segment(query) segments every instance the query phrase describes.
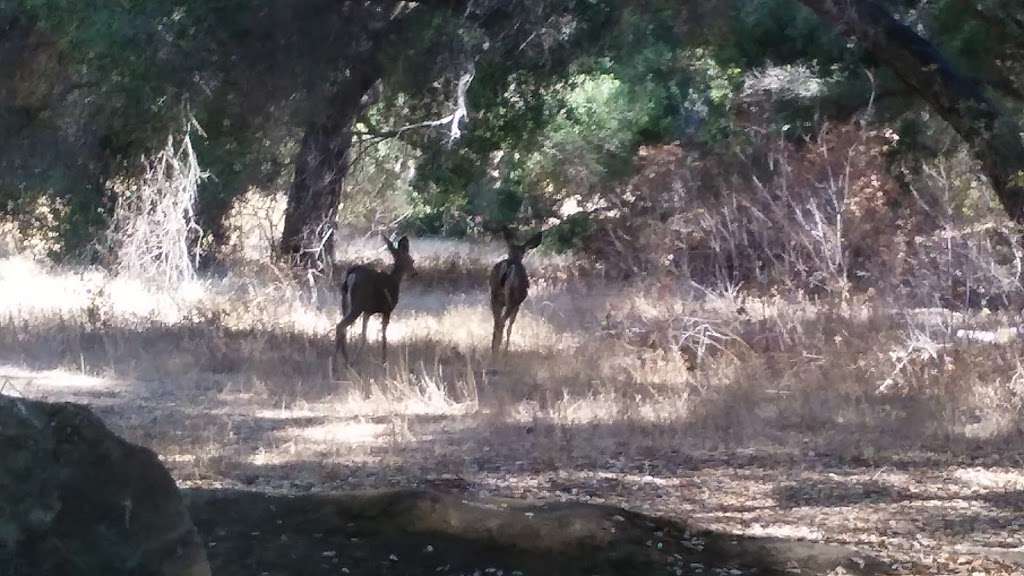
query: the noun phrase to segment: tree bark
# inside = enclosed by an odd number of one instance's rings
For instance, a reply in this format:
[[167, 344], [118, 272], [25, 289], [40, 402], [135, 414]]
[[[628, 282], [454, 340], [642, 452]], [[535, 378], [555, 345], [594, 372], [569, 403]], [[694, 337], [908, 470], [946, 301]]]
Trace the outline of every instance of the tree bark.
[[515, 14], [514, 3], [489, 3], [477, 10], [469, 10], [473, 3], [467, 0], [420, 0], [416, 2], [395, 1], [387, 4], [375, 1], [358, 3], [349, 19], [353, 22], [361, 22], [358, 30], [352, 33], [355, 49], [346, 81], [336, 92], [324, 118], [309, 122], [294, 162], [295, 175], [289, 193], [280, 248], [282, 254], [291, 256], [296, 262], [308, 267], [323, 268], [333, 258], [334, 236], [337, 229], [336, 212], [341, 199], [342, 187], [349, 168], [354, 123], [373, 101], [372, 89], [383, 76], [384, 68], [379, 60], [382, 49], [386, 44], [402, 38], [407, 23], [414, 20], [414, 15], [430, 10], [444, 11], [452, 17], [475, 23], [486, 31], [509, 25], [507, 21]]
[[896, 20], [884, 6], [873, 0], [800, 0], [803, 4], [844, 33], [856, 39], [882, 64], [887, 66], [955, 129], [972, 150], [975, 157], [980, 161], [994, 191], [1007, 214], [1018, 224], [1024, 224], [1024, 141], [1019, 123], [986, 94], [982, 83], [955, 70], [937, 48], [906, 25]]
[[336, 213], [341, 198], [342, 186], [349, 170], [353, 125], [370, 103], [369, 94], [383, 73], [372, 58], [350, 70], [350, 77], [336, 92], [324, 118], [312, 120], [308, 123], [294, 162], [294, 178], [289, 191], [281, 242], [281, 252], [303, 266], [322, 269], [333, 259], [335, 234], [337, 229]]
[[299, 150], [294, 160], [294, 177], [289, 191], [280, 246], [280, 253], [303, 267], [321, 270], [329, 267], [334, 255], [334, 242], [337, 229], [337, 212], [345, 180], [350, 168], [350, 153], [353, 140], [353, 126], [373, 100], [372, 90], [383, 77], [383, 66], [379, 59], [383, 45], [401, 35], [404, 22], [421, 4], [400, 8], [405, 2], [395, 2], [396, 6], [367, 2], [354, 7], [348, 19], [364, 24], [349, 32], [353, 48], [346, 77], [334, 91], [321, 118], [313, 118], [307, 123]]

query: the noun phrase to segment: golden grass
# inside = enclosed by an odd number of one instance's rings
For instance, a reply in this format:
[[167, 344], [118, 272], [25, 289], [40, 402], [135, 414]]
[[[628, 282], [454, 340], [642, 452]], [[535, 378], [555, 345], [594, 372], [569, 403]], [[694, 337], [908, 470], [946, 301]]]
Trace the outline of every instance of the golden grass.
[[[311, 406], [336, 416], [486, 415], [499, 421], [548, 421], [560, 426], [630, 422], [660, 426], [665, 437], [703, 446], [800, 445], [812, 442], [818, 449], [869, 457], [899, 449], [1011, 442], [1020, 436], [1024, 375], [1015, 339], [990, 344], [955, 338], [965, 330], [1006, 329], [1015, 319], [1001, 314], [968, 315], [940, 310], [903, 310], [869, 299], [814, 303], [798, 295], [751, 296], [735, 291], [704, 291], [663, 282], [644, 285], [614, 285], [571, 278], [571, 260], [540, 257], [536, 286], [515, 328], [510, 356], [493, 361], [489, 356], [490, 316], [480, 281], [500, 251], [496, 246], [461, 247], [450, 260], [443, 256], [455, 243], [417, 241], [419, 266], [427, 271], [448, 270], [447, 285], [436, 276], [425, 286], [409, 280], [389, 333], [393, 361], [385, 367], [378, 362], [379, 322], [371, 322], [368, 345], [358, 351], [355, 365], [329, 377], [332, 329], [338, 315], [336, 294], [326, 289], [313, 304], [305, 285], [264, 269], [168, 287], [108, 276], [98, 270], [57, 270], [18, 256], [0, 261], [0, 339], [7, 364], [41, 370], [62, 370], [123, 381], [158, 382], [177, 393], [212, 391], [241, 398], [254, 410]], [[368, 240], [353, 260], [378, 255]]]
[[[1024, 368], [1012, 314], [903, 308], [874, 295], [815, 301], [798, 294], [755, 295], [736, 289], [707, 290], [666, 280], [616, 285], [580, 275], [571, 261], [532, 254], [527, 264], [538, 280], [517, 322], [508, 358], [490, 359], [490, 317], [484, 292], [485, 273], [501, 249], [465, 247], [449, 260], [443, 254], [454, 244], [414, 241], [422, 277], [408, 280], [389, 332], [391, 362], [378, 363], [379, 321], [372, 321], [367, 347], [357, 351], [353, 366], [328, 377], [338, 295], [321, 288], [313, 299], [307, 284], [267, 265], [250, 264], [182, 286], [159, 286], [94, 270], [57, 269], [19, 256], [0, 260], [0, 383], [3, 393], [90, 403], [118, 434], [155, 449], [181, 485], [209, 487], [225, 485], [284, 491], [406, 486], [428, 478], [465, 477], [479, 493], [615, 503], [646, 511], [694, 518], [707, 527], [753, 534], [837, 541], [915, 554], [919, 541], [882, 531], [906, 523], [906, 533], [931, 538], [930, 550], [947, 549], [959, 534], [944, 527], [981, 513], [998, 527], [1016, 521], [997, 504], [1021, 491]], [[381, 258], [369, 240], [366, 251], [347, 258], [355, 262]], [[1014, 540], [996, 529], [975, 536]]]

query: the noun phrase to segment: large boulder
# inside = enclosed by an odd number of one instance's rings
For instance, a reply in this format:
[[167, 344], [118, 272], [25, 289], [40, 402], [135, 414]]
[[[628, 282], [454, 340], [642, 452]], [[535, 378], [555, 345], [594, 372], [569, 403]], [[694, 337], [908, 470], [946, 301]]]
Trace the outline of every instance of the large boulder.
[[129, 443], [115, 436], [88, 408], [70, 403], [52, 404], [0, 395], [0, 576], [119, 576], [209, 576], [210, 571], [205, 552], [175, 483], [152, 451]]

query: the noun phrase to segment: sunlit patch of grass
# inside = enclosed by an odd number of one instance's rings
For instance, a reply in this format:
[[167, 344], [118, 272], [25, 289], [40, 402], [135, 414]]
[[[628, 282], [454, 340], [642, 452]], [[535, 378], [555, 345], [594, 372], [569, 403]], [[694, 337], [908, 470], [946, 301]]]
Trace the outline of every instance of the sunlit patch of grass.
[[0, 292], [5, 296], [0, 302], [0, 314], [12, 315], [55, 314], [69, 315], [92, 314], [91, 320], [100, 321], [99, 314], [106, 314], [109, 320], [145, 319], [173, 323], [185, 318], [190, 312], [211, 307], [211, 281], [193, 281], [157, 289], [138, 279], [107, 276], [102, 270], [91, 268], [73, 271], [54, 269], [38, 261], [23, 257], [14, 257], [0, 260]]
[[[653, 513], [684, 516], [704, 527], [754, 535], [832, 540], [890, 548], [898, 541], [885, 532], [896, 518], [907, 532], [942, 538], [950, 514], [982, 515], [999, 525], [1012, 526], [1012, 509], [999, 506], [1024, 488], [1018, 464], [1023, 443], [1024, 367], [1014, 315], [900, 307], [891, 299], [867, 295], [814, 299], [801, 294], [747, 292], [734, 286], [704, 288], [662, 278], [624, 284], [573, 276], [571, 262], [538, 253], [527, 264], [537, 279], [515, 325], [509, 352], [492, 359], [485, 271], [503, 254], [500, 246], [418, 242], [421, 277], [407, 279], [389, 330], [389, 363], [380, 363], [380, 318], [370, 321], [367, 345], [360, 344], [358, 322], [349, 331], [354, 363], [331, 367], [334, 325], [340, 317], [336, 288], [317, 286], [269, 264], [250, 263], [183, 286], [162, 286], [88, 270], [64, 270], [17, 257], [0, 262], [0, 385], [7, 394], [90, 403], [118, 435], [155, 449], [181, 486], [224, 486], [284, 492], [409, 486], [443, 477], [462, 481], [481, 494], [615, 504]], [[385, 263], [372, 238], [363, 253], [348, 254], [347, 261]]]
[[60, 369], [39, 371], [26, 369], [20, 366], [0, 365], [0, 393], [13, 395], [50, 396], [64, 396], [115, 389], [125, 384], [109, 377], [89, 375], [77, 371]]
[[953, 478], [965, 488], [987, 491], [993, 490], [1010, 491], [1024, 491], [1024, 472], [1019, 468], [1006, 468], [1000, 469], [973, 467], [972, 468], [960, 469], [953, 472]]
[[[265, 265], [173, 287], [108, 276], [99, 270], [64, 271], [21, 258], [0, 259], [0, 360], [62, 382], [28, 394], [82, 397], [75, 378], [127, 383], [141, 393], [180, 398], [199, 394], [198, 407], [234, 422], [249, 417], [282, 421], [288, 411], [330, 421], [319, 423], [325, 439], [342, 418], [408, 417], [483, 418], [486, 422], [538, 424], [567, 428], [625, 423], [657, 428], [665, 446], [814, 446], [815, 450], [871, 458], [897, 449], [968, 446], [981, 441], [1004, 447], [1021, 436], [1019, 413], [1024, 405], [1023, 364], [1013, 343], [958, 338], [956, 334], [1010, 334], [1013, 318], [1003, 313], [969, 315], [942, 310], [893, 308], [887, 301], [865, 297], [813, 301], [799, 294], [748, 294], [734, 286], [711, 290], [665, 280], [627, 285], [575, 279], [552, 271], [571, 262], [542, 253], [529, 264], [554, 275], [541, 274], [514, 328], [509, 354], [490, 357], [491, 320], [482, 272], [503, 255], [499, 245], [419, 241], [418, 264], [426, 273], [456, 263], [463, 280], [446, 286], [408, 279], [389, 331], [389, 364], [380, 364], [378, 317], [371, 321], [366, 347], [359, 344], [359, 322], [350, 329], [354, 365], [329, 370], [339, 297], [329, 288], [313, 294], [301, 280]], [[352, 262], [379, 257], [375, 239], [367, 239], [364, 252], [347, 255]], [[275, 436], [294, 434], [311, 450], [317, 449], [300, 426]]]

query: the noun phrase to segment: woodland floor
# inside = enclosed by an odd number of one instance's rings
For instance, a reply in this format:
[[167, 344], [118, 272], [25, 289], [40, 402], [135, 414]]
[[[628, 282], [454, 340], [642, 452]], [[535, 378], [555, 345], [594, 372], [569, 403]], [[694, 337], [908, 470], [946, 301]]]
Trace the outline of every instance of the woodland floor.
[[[771, 573], [760, 560], [761, 571], [749, 572], [735, 556], [695, 555], [679, 526], [797, 542], [838, 544], [853, 550], [850, 559], [878, 557], [886, 568], [863, 573], [918, 574], [1024, 574], [1024, 500], [1020, 461], [990, 455], [971, 460], [924, 453], [884, 462], [864, 462], [769, 447], [714, 450], [653, 450], [646, 454], [625, 446], [631, 437], [656, 438], [663, 430], [499, 424], [487, 413], [368, 418], [332, 415], [331, 405], [308, 404], [300, 411], [251, 406], [248, 395], [216, 390], [181, 393], [160, 384], [136, 382], [94, 389], [87, 377], [5, 370], [2, 376], [9, 387], [39, 398], [90, 403], [115, 431], [137, 443], [155, 447], [179, 483], [193, 494], [195, 520], [209, 543], [216, 574], [380, 574], [473, 573], [472, 565], [487, 573], [563, 574], [568, 573]], [[327, 523], [309, 511], [325, 509], [316, 499], [336, 492], [389, 489], [428, 489], [470, 500], [509, 499], [522, 504], [581, 503], [615, 506], [681, 523], [671, 528], [655, 528], [630, 551], [665, 542], [663, 570], [616, 571], [614, 561], [584, 554], [592, 563], [551, 564], [553, 559], [484, 545], [468, 548], [449, 535], [395, 533], [353, 513]], [[329, 436], [335, 450], [350, 457], [326, 461], [307, 454], [293, 439], [311, 437], [330, 429], [347, 431]], [[289, 561], [315, 551], [317, 560], [298, 572], [288, 572]], [[430, 570], [421, 562], [424, 549], [444, 550], [447, 543], [453, 547], [431, 558]], [[389, 558], [421, 558], [411, 564]], [[599, 571], [567, 571], [570, 565]]]
[[[743, 574], [753, 569], [716, 546], [755, 537], [801, 546], [836, 545], [864, 573], [978, 575], [1024, 574], [1024, 448], [1015, 400], [1024, 381], [1016, 332], [994, 343], [962, 343], [952, 338], [960, 327], [998, 329], [1020, 320], [1005, 315], [892, 314], [873, 304], [840, 312], [780, 298], [760, 305], [711, 295], [698, 302], [667, 292], [622, 289], [559, 292], [539, 283], [521, 314], [511, 355], [496, 365], [485, 359], [490, 317], [474, 280], [461, 288], [432, 288], [430, 276], [404, 297], [391, 328], [392, 362], [385, 368], [376, 361], [376, 324], [351, 370], [327, 373], [336, 303], [302, 304], [289, 284], [184, 287], [174, 299], [116, 279], [41, 270], [13, 259], [0, 265], [0, 393], [89, 404], [121, 437], [154, 450], [192, 500], [195, 517], [219, 574], [511, 574], [618, 573]], [[570, 555], [526, 554], [450, 527], [467, 506], [490, 506], [540, 518], [560, 513], [582, 503], [598, 533], [621, 515], [631, 527], [620, 540], [574, 547]], [[427, 533], [363, 509], [365, 490], [378, 491], [373, 509], [403, 512], [441, 498], [446, 529]], [[669, 336], [701, 332], [709, 352], [696, 368]], [[629, 569], [607, 563], [623, 545], [641, 561]], [[713, 530], [706, 553], [691, 546], [693, 535]], [[566, 527], [557, 520], [531, 540], [554, 538]], [[781, 562], [775, 573], [848, 573], [803, 569]], [[292, 572], [296, 553], [319, 560]], [[467, 553], [455, 558], [446, 547], [457, 541]], [[416, 562], [430, 546], [437, 557]], [[836, 549], [814, 549], [824, 558]]]

